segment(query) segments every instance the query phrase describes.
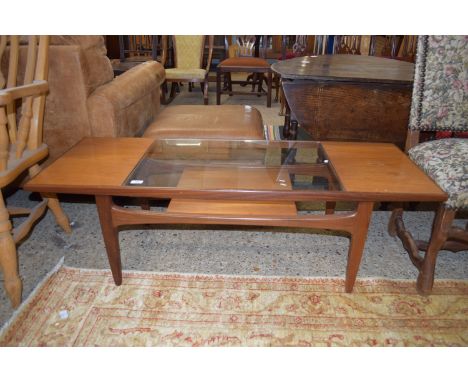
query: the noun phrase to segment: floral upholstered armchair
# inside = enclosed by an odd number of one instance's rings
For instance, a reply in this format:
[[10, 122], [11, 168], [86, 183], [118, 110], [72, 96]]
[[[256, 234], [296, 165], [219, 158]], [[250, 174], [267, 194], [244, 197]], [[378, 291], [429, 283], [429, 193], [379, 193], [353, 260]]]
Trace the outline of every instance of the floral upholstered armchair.
[[[442, 249], [457, 251], [468, 249], [468, 225], [464, 229], [452, 226], [457, 211], [468, 208], [468, 139], [460, 138], [449, 138], [430, 141], [419, 144], [419, 131], [441, 131], [464, 132], [468, 131], [468, 36], [420, 36], [418, 42], [413, 95], [406, 149], [410, 158], [448, 194], [448, 200], [438, 208], [434, 221], [431, 236], [428, 243], [413, 240], [410, 233], [405, 230], [402, 218], [403, 209], [398, 208], [393, 211], [389, 227], [390, 234], [399, 236], [410, 255], [412, 261], [419, 270], [417, 285], [418, 291], [423, 294], [429, 294], [432, 289], [437, 253]], [[424, 257], [419, 256], [419, 251], [425, 251]]]

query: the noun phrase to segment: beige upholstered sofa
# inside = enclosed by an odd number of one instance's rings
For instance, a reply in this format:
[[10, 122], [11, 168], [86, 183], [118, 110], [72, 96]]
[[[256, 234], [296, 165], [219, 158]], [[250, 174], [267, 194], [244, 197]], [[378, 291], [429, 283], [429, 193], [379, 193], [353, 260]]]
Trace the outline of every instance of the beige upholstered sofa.
[[144, 63], [115, 78], [110, 61], [106, 55], [106, 50], [103, 36], [52, 36], [49, 57], [49, 94], [46, 100], [44, 127], [44, 140], [49, 146], [49, 160], [57, 157], [85, 136], [134, 136], [142, 133], [158, 113], [160, 104], [160, 87], [165, 77], [164, 68], [158, 63], [153, 61]]

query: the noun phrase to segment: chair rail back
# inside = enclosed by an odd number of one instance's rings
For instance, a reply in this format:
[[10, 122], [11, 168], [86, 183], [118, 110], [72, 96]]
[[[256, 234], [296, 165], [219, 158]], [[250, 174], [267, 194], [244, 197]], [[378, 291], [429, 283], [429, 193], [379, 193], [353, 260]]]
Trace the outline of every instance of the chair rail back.
[[[15, 159], [20, 160], [23, 156], [25, 149], [34, 150], [42, 145], [42, 138], [43, 118], [46, 94], [47, 88], [49, 36], [28, 36], [26, 52], [24, 55], [23, 43], [24, 39], [19, 36], [2, 36], [0, 54], [8, 57], [8, 71], [6, 83], [6, 87], [0, 90], [0, 172], [8, 169], [8, 162], [11, 158], [10, 151], [15, 148]], [[18, 85], [18, 78], [22, 75], [19, 71], [21, 60], [26, 60], [22, 85]], [[16, 116], [19, 110], [20, 115]], [[5, 86], [5, 80], [2, 85]]]

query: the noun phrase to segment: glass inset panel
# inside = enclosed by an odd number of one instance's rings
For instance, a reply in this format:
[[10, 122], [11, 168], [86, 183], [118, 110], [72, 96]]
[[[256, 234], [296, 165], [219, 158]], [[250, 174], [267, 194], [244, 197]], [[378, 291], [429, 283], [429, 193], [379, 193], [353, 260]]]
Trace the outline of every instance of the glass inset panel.
[[156, 140], [151, 149], [126, 180], [125, 185], [130, 186], [162, 188], [166, 187], [197, 190], [328, 190], [340, 190], [340, 186], [331, 170], [327, 158], [324, 157], [320, 144], [315, 142], [259, 141], [235, 141], [180, 139]]

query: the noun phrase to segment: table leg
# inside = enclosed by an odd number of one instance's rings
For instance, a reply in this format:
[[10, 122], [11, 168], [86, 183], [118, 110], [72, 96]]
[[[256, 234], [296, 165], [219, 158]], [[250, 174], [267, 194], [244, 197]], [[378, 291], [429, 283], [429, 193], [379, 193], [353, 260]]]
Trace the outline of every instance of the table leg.
[[351, 238], [348, 256], [345, 285], [345, 291], [349, 293], [352, 292], [362, 256], [373, 208], [373, 202], [359, 202], [357, 206], [356, 214], [356, 220], [353, 231], [351, 233]]
[[96, 195], [95, 198], [100, 221], [101, 228], [109, 262], [115, 284], [120, 286], [122, 282], [122, 272], [119, 243], [118, 238], [118, 228], [113, 224], [112, 213], [113, 200], [111, 196], [106, 196]]

